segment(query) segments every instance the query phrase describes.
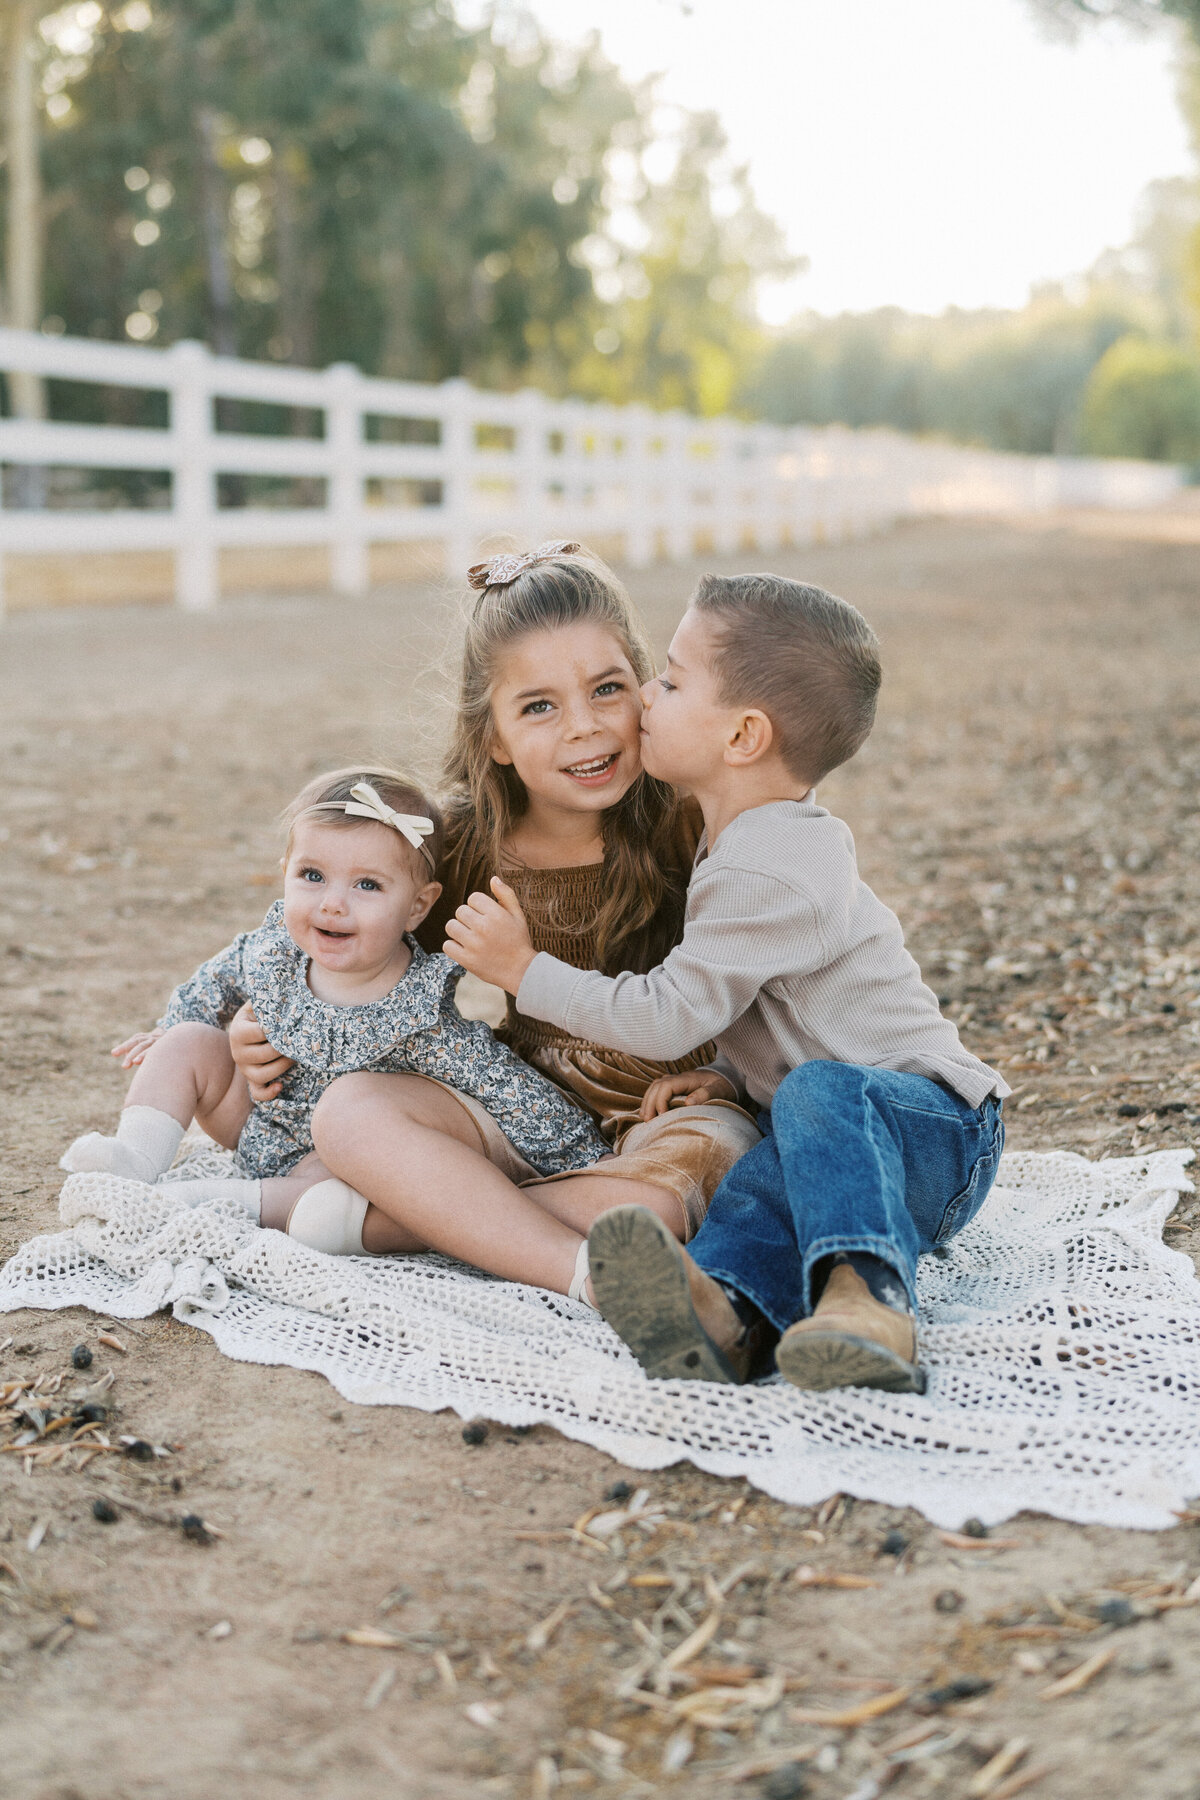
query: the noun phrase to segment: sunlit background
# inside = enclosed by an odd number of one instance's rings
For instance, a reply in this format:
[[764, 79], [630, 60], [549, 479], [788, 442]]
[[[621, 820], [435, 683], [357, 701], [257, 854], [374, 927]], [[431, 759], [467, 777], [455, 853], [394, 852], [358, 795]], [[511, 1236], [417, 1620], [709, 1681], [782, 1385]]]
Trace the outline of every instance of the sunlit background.
[[[1006, 449], [1121, 454], [1200, 464], [1199, 0], [729, 0], [495, 0], [203, 0], [85, 0], [53, 10], [16, 0], [6, 8], [7, 319], [46, 331], [160, 345], [197, 335], [223, 353], [316, 367], [341, 359], [386, 375], [512, 387], [794, 422], [878, 424]], [[18, 193], [18, 68], [22, 57], [35, 82], [40, 194]], [[38, 268], [16, 267], [37, 218]]]

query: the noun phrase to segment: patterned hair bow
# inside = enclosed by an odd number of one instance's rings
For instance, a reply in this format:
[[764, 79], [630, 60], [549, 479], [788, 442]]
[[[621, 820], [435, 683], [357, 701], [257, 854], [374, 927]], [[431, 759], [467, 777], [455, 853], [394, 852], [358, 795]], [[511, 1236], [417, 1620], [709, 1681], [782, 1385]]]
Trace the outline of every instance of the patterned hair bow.
[[581, 544], [567, 541], [552, 541], [543, 544], [531, 552], [499, 555], [469, 568], [467, 578], [471, 588], [505, 587], [512, 584], [523, 572], [539, 563], [559, 556], [578, 553], [581, 549]]
[[351, 787], [351, 799], [344, 803], [344, 813], [370, 819], [390, 826], [396, 830], [415, 848], [420, 851], [432, 868], [433, 864], [432, 854], [422, 840], [432, 834], [435, 828], [432, 820], [427, 817], [400, 813], [389, 807], [370, 783], [360, 782]]

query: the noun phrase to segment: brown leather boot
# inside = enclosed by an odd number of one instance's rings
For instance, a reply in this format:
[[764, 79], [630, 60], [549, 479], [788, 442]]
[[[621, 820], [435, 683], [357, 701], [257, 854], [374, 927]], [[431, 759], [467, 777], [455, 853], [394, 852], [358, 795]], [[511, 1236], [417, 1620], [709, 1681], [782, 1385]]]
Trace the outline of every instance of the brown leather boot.
[[598, 1309], [652, 1378], [744, 1383], [750, 1378], [762, 1346], [763, 1329], [743, 1324], [723, 1288], [694, 1263], [665, 1224], [647, 1208], [629, 1205], [608, 1210], [594, 1223], [588, 1238], [591, 1281]]
[[893, 1392], [925, 1392], [925, 1372], [917, 1363], [916, 1322], [910, 1314], [894, 1310], [874, 1298], [862, 1277], [846, 1263], [834, 1266], [813, 1316], [790, 1327], [777, 1345], [775, 1358], [778, 1371], [791, 1384], [810, 1391], [849, 1386], [873, 1387]]

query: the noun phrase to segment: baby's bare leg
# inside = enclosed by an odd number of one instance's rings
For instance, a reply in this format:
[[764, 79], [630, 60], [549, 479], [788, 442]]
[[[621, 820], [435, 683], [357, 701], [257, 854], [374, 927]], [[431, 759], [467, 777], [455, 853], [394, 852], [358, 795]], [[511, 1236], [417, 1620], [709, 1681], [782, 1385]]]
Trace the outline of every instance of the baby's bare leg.
[[132, 1079], [125, 1106], [149, 1107], [168, 1114], [186, 1128], [194, 1119], [217, 1143], [234, 1150], [250, 1112], [251, 1103], [245, 1081], [235, 1066], [225, 1031], [199, 1023], [183, 1023], [169, 1029], [148, 1051]]
[[374, 1252], [433, 1248], [501, 1276], [566, 1293], [571, 1285], [582, 1236], [538, 1205], [485, 1158], [470, 1115], [436, 1084], [414, 1077], [360, 1073], [339, 1078], [323, 1095], [313, 1115], [313, 1138], [324, 1165], [371, 1202], [363, 1228], [363, 1245]]
[[184, 1131], [194, 1118], [225, 1148], [235, 1148], [250, 1109], [249, 1090], [234, 1064], [224, 1032], [196, 1022], [174, 1026], [150, 1046], [133, 1079], [115, 1137], [89, 1133], [72, 1144], [63, 1159], [63, 1166], [75, 1172], [104, 1172], [153, 1184], [170, 1168]]

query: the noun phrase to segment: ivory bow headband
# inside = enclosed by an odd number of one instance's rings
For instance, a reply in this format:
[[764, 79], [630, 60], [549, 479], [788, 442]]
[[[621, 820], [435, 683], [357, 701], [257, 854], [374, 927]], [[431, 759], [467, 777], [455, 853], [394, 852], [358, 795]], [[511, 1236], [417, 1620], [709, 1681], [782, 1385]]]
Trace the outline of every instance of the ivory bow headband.
[[515, 554], [502, 554], [471, 567], [468, 571], [468, 582], [472, 588], [505, 587], [512, 584], [523, 572], [539, 563], [559, 556], [578, 553], [582, 545], [568, 541], [549, 541], [530, 552]]
[[359, 782], [350, 789], [351, 797], [348, 801], [330, 801], [319, 803], [312, 811], [339, 809], [347, 814], [369, 819], [392, 827], [422, 854], [432, 870], [435, 866], [433, 856], [423, 840], [434, 832], [434, 822], [428, 817], [397, 812], [384, 802], [373, 786], [366, 782]]

